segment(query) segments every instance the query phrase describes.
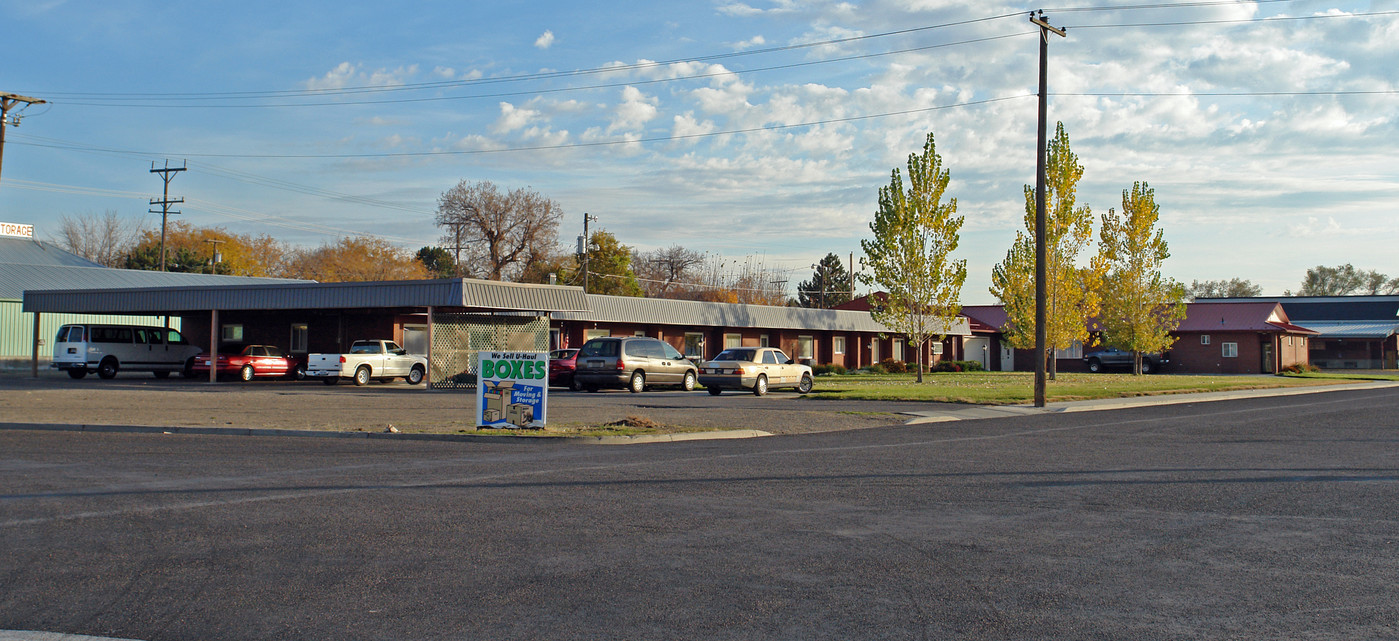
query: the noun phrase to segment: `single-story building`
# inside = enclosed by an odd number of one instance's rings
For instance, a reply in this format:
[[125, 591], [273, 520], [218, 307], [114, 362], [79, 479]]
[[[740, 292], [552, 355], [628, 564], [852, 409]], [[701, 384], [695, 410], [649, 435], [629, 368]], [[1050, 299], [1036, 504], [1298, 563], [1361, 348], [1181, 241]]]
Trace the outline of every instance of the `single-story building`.
[[[776, 346], [792, 357], [811, 364], [838, 364], [852, 370], [888, 359], [913, 362], [916, 355], [887, 327], [874, 321], [867, 311], [770, 306], [596, 295], [587, 295], [588, 311], [555, 313], [552, 320], [556, 346], [578, 346], [592, 337], [615, 335], [641, 335], [662, 339], [694, 360], [709, 360], [725, 348], [743, 346]], [[963, 339], [971, 335], [965, 320], [946, 328], [944, 340], [924, 345], [924, 363], [960, 359], [963, 354]]]
[[1367, 295], [1363, 296], [1270, 297], [1203, 299], [1199, 302], [1227, 304], [1245, 304], [1263, 302], [1283, 303], [1292, 322], [1318, 332], [1308, 343], [1310, 364], [1323, 369], [1395, 369], [1399, 363], [1399, 295]]

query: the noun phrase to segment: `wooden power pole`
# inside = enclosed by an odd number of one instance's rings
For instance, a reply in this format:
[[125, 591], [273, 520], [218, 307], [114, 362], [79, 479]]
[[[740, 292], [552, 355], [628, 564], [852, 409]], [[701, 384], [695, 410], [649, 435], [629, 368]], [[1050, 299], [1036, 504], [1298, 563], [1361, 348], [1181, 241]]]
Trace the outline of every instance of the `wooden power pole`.
[[151, 199], [149, 204], [162, 206], [159, 211], [152, 209], [149, 213], [162, 213], [160, 256], [160, 271], [166, 271], [166, 245], [168, 216], [172, 214], [179, 215], [178, 211], [170, 212], [170, 205], [184, 203], [184, 198], [173, 199], [169, 197], [169, 185], [175, 174], [181, 172], [186, 171], [187, 167], [183, 165], [179, 167], [170, 167], [167, 159], [164, 168], [155, 168], [153, 161], [150, 173], [161, 173], [164, 184], [163, 195], [161, 199]]
[[15, 106], [23, 103], [25, 108], [34, 104], [46, 104], [45, 100], [9, 93], [0, 93], [0, 169], [3, 169], [3, 155], [6, 126], [18, 126], [20, 122], [19, 113], [12, 117], [8, 114]]
[[1046, 156], [1047, 134], [1047, 64], [1049, 33], [1053, 33], [1066, 38], [1066, 30], [1051, 26], [1041, 10], [1038, 15], [1032, 13], [1029, 20], [1040, 28], [1037, 161], [1036, 192], [1036, 227], [1035, 231], [1036, 265], [1035, 378], [1034, 407], [1046, 407], [1047, 356], [1046, 351], [1047, 292], [1046, 285], [1047, 270], [1046, 231]]

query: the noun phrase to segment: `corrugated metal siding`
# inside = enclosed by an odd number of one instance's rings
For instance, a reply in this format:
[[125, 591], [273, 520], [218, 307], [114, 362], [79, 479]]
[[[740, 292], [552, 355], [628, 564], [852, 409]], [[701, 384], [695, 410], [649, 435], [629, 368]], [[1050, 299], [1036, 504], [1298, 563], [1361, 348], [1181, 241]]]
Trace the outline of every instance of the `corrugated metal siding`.
[[175, 312], [211, 310], [344, 309], [369, 309], [403, 307], [459, 307], [491, 311], [574, 311], [588, 309], [580, 288], [453, 279], [424, 281], [389, 281], [354, 283], [330, 283], [286, 282], [189, 287], [149, 287], [129, 289], [95, 289], [54, 291], [27, 291], [24, 301], [26, 311], [125, 313]]
[[[554, 314], [554, 319], [576, 321], [719, 327], [867, 332], [881, 333], [892, 331], [887, 327], [874, 321], [868, 312], [784, 307], [595, 295], [587, 295], [590, 312]], [[959, 319], [947, 334], [970, 335], [966, 319]]]
[[[21, 311], [20, 301], [0, 301], [0, 365], [21, 366], [28, 367], [33, 339], [34, 314]], [[59, 327], [71, 323], [104, 323], [155, 326], [163, 326], [164, 318], [160, 316], [127, 316], [45, 313], [41, 315], [40, 338], [45, 342], [40, 347], [40, 367], [47, 367], [52, 355], [53, 340]], [[181, 328], [181, 318], [171, 317], [170, 326], [177, 330]]]
[[1354, 338], [1381, 339], [1399, 333], [1399, 324], [1392, 322], [1367, 322], [1307, 321], [1304, 326], [1319, 333], [1319, 338]]

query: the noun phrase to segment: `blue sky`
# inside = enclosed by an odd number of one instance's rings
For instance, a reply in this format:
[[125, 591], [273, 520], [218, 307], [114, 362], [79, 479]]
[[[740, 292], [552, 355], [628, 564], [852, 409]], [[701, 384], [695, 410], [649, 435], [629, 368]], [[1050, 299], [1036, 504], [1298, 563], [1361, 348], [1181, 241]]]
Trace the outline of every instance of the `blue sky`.
[[535, 189], [559, 202], [566, 212], [560, 240], [570, 247], [587, 211], [624, 243], [645, 250], [675, 244], [738, 259], [752, 255], [800, 282], [826, 252], [859, 256], [881, 185], [933, 131], [965, 223], [958, 255], [968, 260], [967, 304], [990, 303], [989, 276], [1022, 225], [1024, 184], [1033, 184], [1038, 45], [1026, 12], [1039, 8], [1069, 33], [1050, 42], [1050, 120], [1062, 120], [1085, 170], [1078, 201], [1104, 214], [1136, 180], [1154, 187], [1171, 251], [1166, 273], [1183, 281], [1245, 277], [1274, 295], [1299, 286], [1308, 267], [1346, 263], [1399, 276], [1399, 165], [1394, 148], [1399, 92], [1399, 0], [1230, 2], [1176, 0], [1028, 5], [974, 0], [623, 2], [224, 3], [0, 1], [6, 40], [0, 90], [50, 100], [23, 112], [22, 127], [8, 129], [0, 187], [0, 221], [33, 224], [41, 237], [55, 230], [59, 216], [114, 211], [159, 226], [147, 203], [162, 187], [150, 163], [190, 164], [171, 184], [185, 221], [312, 246], [351, 234], [379, 235], [410, 250], [439, 242], [433, 219], [437, 197], [462, 179]]

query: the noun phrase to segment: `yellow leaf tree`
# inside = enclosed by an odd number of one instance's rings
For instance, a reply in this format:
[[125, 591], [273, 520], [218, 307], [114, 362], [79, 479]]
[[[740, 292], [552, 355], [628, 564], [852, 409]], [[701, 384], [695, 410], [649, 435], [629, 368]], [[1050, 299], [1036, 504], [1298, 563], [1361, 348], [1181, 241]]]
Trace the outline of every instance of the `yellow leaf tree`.
[[956, 216], [956, 198], [942, 200], [951, 177], [936, 150], [933, 134], [928, 133], [922, 154], [910, 154], [907, 161], [909, 184], [906, 191], [898, 168], [893, 169], [890, 185], [879, 188], [879, 209], [869, 226], [875, 239], [860, 241], [873, 275], [864, 278], [887, 292], [871, 311], [873, 319], [905, 336], [917, 356], [917, 381], [923, 382], [922, 361], [923, 345], [934, 338], [940, 339], [954, 324], [961, 309], [959, 298], [966, 276], [966, 260], [952, 260], [951, 253], [956, 250], [964, 217]]
[[[1085, 343], [1089, 340], [1088, 321], [1098, 313], [1099, 302], [1096, 292], [1097, 270], [1078, 265], [1078, 256], [1092, 241], [1092, 214], [1089, 206], [1076, 204], [1076, 186], [1084, 171], [1072, 149], [1061, 121], [1057, 126], [1055, 136], [1048, 144], [1046, 163], [1046, 300], [1045, 347], [1050, 379], [1055, 375], [1055, 349], [1069, 349], [1076, 342]], [[1034, 238], [1037, 206], [1034, 186], [1024, 187], [1025, 201], [1025, 230], [1018, 232], [1014, 243], [1003, 262], [993, 268], [991, 293], [1001, 301], [1007, 315], [1007, 326], [1002, 328], [1009, 343], [1015, 348], [1028, 349], [1035, 347], [1036, 315]]]
[[333, 244], [325, 244], [318, 248], [296, 251], [288, 263], [289, 277], [313, 280], [321, 282], [353, 282], [395, 280], [413, 280], [430, 278], [426, 268], [411, 252], [381, 239], [363, 236], [342, 238]]
[[1163, 261], [1170, 256], [1162, 230], [1156, 228], [1159, 217], [1159, 208], [1154, 199], [1154, 191], [1145, 182], [1137, 182], [1130, 190], [1123, 190], [1121, 215], [1111, 209], [1102, 219], [1099, 247], [1099, 258], [1105, 270], [1102, 289], [1102, 308], [1099, 318], [1106, 343], [1134, 353], [1133, 374], [1141, 375], [1142, 354], [1167, 350], [1176, 340], [1169, 334], [1178, 328], [1185, 314], [1185, 286], [1161, 275]]

